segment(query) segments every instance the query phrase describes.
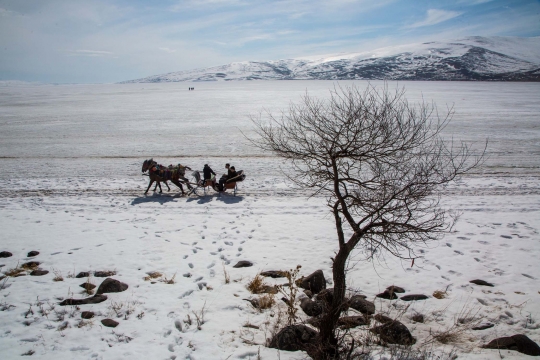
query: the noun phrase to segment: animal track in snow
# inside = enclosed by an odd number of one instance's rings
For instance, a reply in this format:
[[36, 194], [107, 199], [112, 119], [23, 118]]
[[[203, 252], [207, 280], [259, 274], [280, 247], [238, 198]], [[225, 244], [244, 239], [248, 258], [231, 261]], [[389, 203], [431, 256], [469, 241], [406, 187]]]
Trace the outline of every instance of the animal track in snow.
[[191, 268], [194, 268], [194, 265], [191, 263], [190, 263], [187, 265]]
[[501, 235], [500, 237], [508, 239], [512, 239], [512, 236], [506, 235]]

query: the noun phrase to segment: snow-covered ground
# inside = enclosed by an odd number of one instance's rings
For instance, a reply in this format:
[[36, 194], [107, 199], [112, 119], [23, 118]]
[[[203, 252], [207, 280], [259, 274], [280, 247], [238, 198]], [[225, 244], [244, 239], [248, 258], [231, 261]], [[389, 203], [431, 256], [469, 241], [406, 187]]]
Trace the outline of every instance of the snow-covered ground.
[[[250, 133], [249, 115], [256, 115], [264, 107], [270, 111], [286, 108], [289, 101], [297, 101], [306, 89], [315, 96], [326, 96], [333, 82], [197, 83], [193, 92], [185, 84], [6, 87], [0, 89], [0, 228], [0, 251], [11, 251], [14, 256], [0, 260], [2, 273], [32, 259], [41, 262], [40, 268], [51, 271], [47, 275], [9, 278], [0, 281], [0, 350], [2, 359], [12, 359], [30, 351], [42, 359], [256, 359], [259, 352], [262, 359], [305, 359], [305, 354], [279, 352], [262, 346], [276, 318], [277, 308], [260, 312], [243, 299], [252, 298], [245, 286], [261, 270], [286, 270], [301, 264], [303, 276], [321, 268], [329, 281], [331, 277], [330, 257], [336, 249], [335, 231], [322, 197], [307, 198], [305, 190], [293, 189], [279, 172], [282, 161], [248, 147], [240, 132]], [[352, 260], [348, 277], [349, 287], [376, 301], [377, 311], [399, 317], [421, 344], [434, 332], [449, 329], [467, 310], [496, 325], [490, 329], [465, 333], [458, 343], [428, 345], [447, 352], [456, 347], [461, 359], [490, 359], [500, 352], [478, 348], [495, 337], [525, 334], [540, 344], [540, 200], [539, 165], [540, 123], [539, 84], [447, 83], [414, 82], [405, 84], [410, 100], [434, 99], [441, 109], [455, 102], [456, 116], [446, 135], [479, 142], [489, 136], [489, 158], [483, 171], [448, 189], [444, 204], [463, 213], [454, 233], [421, 250], [424, 257], [413, 265], [388, 258], [383, 264]], [[227, 161], [249, 174], [235, 198], [231, 194], [181, 197], [174, 185], [170, 193], [144, 195], [148, 178], [139, 176], [142, 161], [152, 156], [163, 164], [180, 162], [200, 170], [208, 162], [219, 175]], [[115, 278], [129, 285], [127, 292], [108, 294], [108, 300], [99, 304], [63, 308], [57, 304], [68, 297], [83, 298], [81, 280], [70, 276], [81, 271], [116, 270]], [[429, 300], [414, 302], [404, 311], [402, 301], [375, 300], [374, 296], [392, 284], [404, 287], [408, 293], [429, 295]], [[143, 279], [153, 270], [161, 273], [175, 284]], [[112, 318], [121, 324], [113, 329], [102, 326], [101, 319]], [[492, 289], [468, 283], [479, 278], [495, 284]], [[232, 267], [239, 260], [253, 261], [254, 267], [236, 269]], [[416, 323], [409, 318], [418, 311], [426, 316], [425, 323]], [[81, 322], [81, 311], [95, 311], [94, 319]], [[523, 358], [519, 352], [500, 351], [505, 358]], [[435, 290], [447, 291], [447, 299], [437, 299], [431, 296]], [[204, 322], [198, 330], [196, 318], [204, 307]], [[41, 253], [33, 259], [25, 256], [31, 249]], [[64, 281], [52, 281], [56, 274], [62, 274]], [[268, 279], [267, 283], [283, 283], [283, 279]], [[89, 279], [98, 286], [104, 278]], [[232, 280], [226, 285], [224, 271]], [[242, 327], [249, 323], [260, 328]]]

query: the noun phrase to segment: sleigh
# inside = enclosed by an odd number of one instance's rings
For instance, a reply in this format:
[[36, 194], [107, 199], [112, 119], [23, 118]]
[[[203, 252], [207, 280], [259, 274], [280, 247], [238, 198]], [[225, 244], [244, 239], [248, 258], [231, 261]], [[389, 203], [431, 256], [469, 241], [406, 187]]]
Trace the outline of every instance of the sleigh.
[[[217, 183], [213, 180], [206, 179], [208, 180], [201, 179], [200, 171], [195, 171], [191, 174], [195, 181], [194, 181], [197, 186], [192, 189], [188, 194], [189, 195], [193, 193], [197, 194], [197, 189], [202, 189], [206, 196], [206, 189], [209, 187], [216, 191]], [[238, 183], [244, 181], [246, 177], [243, 170], [237, 171], [237, 176], [233, 178], [228, 180], [224, 183], [224, 187], [223, 192], [227, 190], [233, 190], [233, 194], [235, 197], [238, 190]]]

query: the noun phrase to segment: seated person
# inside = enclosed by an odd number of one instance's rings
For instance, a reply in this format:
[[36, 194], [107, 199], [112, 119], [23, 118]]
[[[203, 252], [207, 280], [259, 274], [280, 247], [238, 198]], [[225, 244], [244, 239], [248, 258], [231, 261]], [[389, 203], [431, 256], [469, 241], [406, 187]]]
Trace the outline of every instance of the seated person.
[[229, 164], [226, 164], [226, 168], [228, 169], [228, 174], [226, 175], [224, 174], [219, 181], [219, 183], [218, 187], [219, 191], [223, 191], [224, 189], [224, 185], [226, 181], [234, 178], [238, 175], [237, 174], [234, 166], [229, 166]]
[[209, 164], [205, 164], [203, 170], [203, 187], [206, 183], [206, 180], [211, 180], [212, 182], [212, 187], [215, 187], [215, 172], [207, 165]]

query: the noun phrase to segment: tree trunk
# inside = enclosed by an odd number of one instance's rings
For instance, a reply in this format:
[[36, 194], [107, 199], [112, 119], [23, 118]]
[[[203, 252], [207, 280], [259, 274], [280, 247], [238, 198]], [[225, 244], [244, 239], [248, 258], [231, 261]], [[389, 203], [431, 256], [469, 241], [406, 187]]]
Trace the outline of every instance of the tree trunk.
[[321, 342], [323, 355], [322, 359], [339, 359], [338, 348], [338, 341], [335, 335], [335, 329], [343, 308], [346, 286], [345, 265], [350, 252], [346, 245], [342, 245], [333, 262], [333, 280], [334, 284], [333, 301], [321, 324], [320, 330]]

